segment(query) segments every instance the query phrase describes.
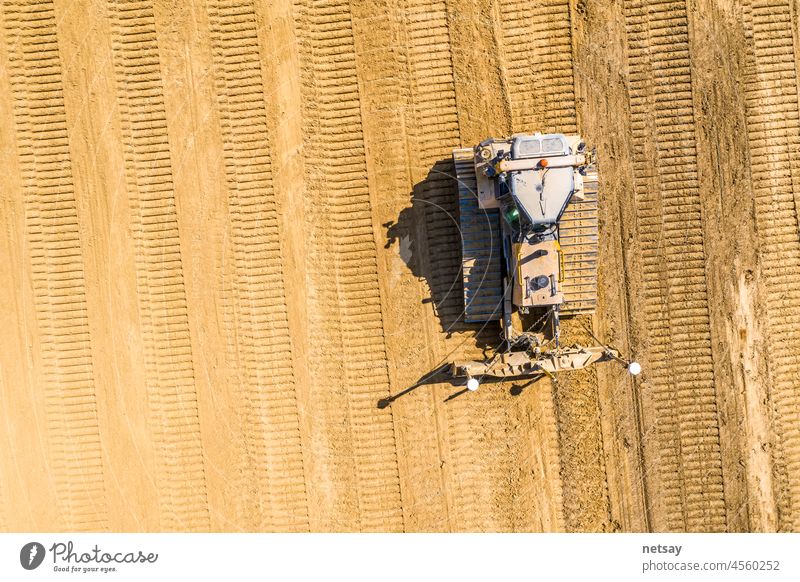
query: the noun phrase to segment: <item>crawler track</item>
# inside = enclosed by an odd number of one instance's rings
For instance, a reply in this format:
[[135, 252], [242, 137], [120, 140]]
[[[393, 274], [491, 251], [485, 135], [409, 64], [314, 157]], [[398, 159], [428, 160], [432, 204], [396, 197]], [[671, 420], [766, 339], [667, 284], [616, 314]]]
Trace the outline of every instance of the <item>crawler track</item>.
[[559, 240], [564, 256], [565, 280], [564, 284], [565, 304], [562, 309], [564, 313], [574, 313], [593, 312], [597, 305], [598, 223], [598, 211], [599, 189], [597, 170], [591, 169], [584, 178], [584, 200], [572, 199], [559, 222]]

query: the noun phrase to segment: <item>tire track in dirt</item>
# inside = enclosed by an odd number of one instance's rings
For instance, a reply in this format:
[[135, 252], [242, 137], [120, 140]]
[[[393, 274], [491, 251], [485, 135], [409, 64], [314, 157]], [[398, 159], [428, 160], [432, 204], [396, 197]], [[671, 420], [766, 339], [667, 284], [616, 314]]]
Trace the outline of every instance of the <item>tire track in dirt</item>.
[[[505, 82], [511, 113], [513, 132], [560, 132], [568, 135], [577, 133], [570, 3], [564, 0], [540, 0], [533, 6], [525, 1], [500, 2], [501, 37]], [[589, 369], [562, 376], [552, 389], [558, 423], [558, 436], [565, 522], [566, 530], [597, 531], [610, 529], [607, 485], [605, 474], [596, 371]], [[562, 319], [563, 342], [589, 344], [593, 341], [582, 328], [577, 319]], [[582, 236], [586, 223], [576, 205], [566, 217], [564, 236]], [[575, 253], [567, 247], [570, 260], [568, 270], [575, 273], [575, 262], [585, 264], [591, 253]], [[595, 301], [581, 302], [579, 309], [593, 308]], [[592, 325], [591, 317], [581, 316], [581, 320], [588, 326]], [[584, 291], [584, 287], [570, 287], [569, 292]], [[597, 205], [590, 196], [584, 206]], [[596, 295], [596, 285], [591, 292]]]
[[800, 145], [800, 121], [795, 53], [792, 34], [793, 18], [789, 2], [747, 0], [744, 5], [745, 30], [749, 51], [745, 84], [745, 94], [752, 181], [755, 200], [755, 215], [763, 277], [763, 300], [768, 330], [765, 351], [770, 370], [769, 395], [773, 411], [774, 452], [773, 465], [777, 483], [778, 527], [780, 531], [800, 531], [800, 390], [797, 379], [800, 375], [800, 279], [796, 276], [800, 269], [800, 246], [798, 204], [800, 200], [800, 161], [796, 158]]
[[30, 251], [35, 309], [40, 336], [46, 421], [51, 473], [59, 497], [62, 528], [69, 530], [102, 530], [108, 526], [103, 466], [90, 345], [82, 251], [70, 160], [60, 61], [53, 3], [7, 2], [3, 6], [7, 39], [9, 44], [10, 78], [14, 94], [14, 108], [24, 195], [26, 236]]
[[269, 134], [265, 110], [258, 35], [253, 5], [235, 0], [211, 0], [208, 4], [217, 93], [219, 100], [233, 236], [237, 286], [237, 346], [242, 367], [242, 402], [246, 418], [246, 455], [249, 459], [247, 472], [242, 478], [257, 483], [253, 504], [257, 512], [263, 514], [259, 529], [286, 531], [307, 531], [309, 527], [304, 468], [283, 274], [277, 206], [273, 190]]
[[711, 348], [711, 335], [704, 265], [705, 261], [697, 169], [686, 7], [685, 3], [661, 0], [655, 3], [627, 0], [624, 5], [629, 55], [630, 103], [634, 144], [634, 194], [643, 265], [642, 281], [641, 318], [648, 323], [643, 335], [647, 340], [645, 392], [653, 395], [647, 431], [654, 431], [655, 442], [644, 442], [652, 470], [659, 472], [648, 479], [661, 493], [651, 498], [658, 504], [653, 514], [655, 530], [725, 531], [726, 519], [715, 385]]
[[[328, 529], [359, 529], [363, 531], [401, 531], [404, 527], [395, 436], [391, 408], [378, 409], [375, 402], [389, 395], [389, 382], [377, 268], [376, 245], [366, 173], [366, 164], [350, 10], [344, 0], [304, 0], [294, 3], [303, 72], [304, 128], [306, 143], [308, 209], [307, 213], [309, 312], [312, 325], [309, 368], [315, 384], [314, 394], [321, 402], [328, 433], [324, 452], [317, 447], [314, 453], [330, 455], [330, 503], [337, 503], [337, 513]], [[354, 493], [341, 490], [353, 486]]]
[[712, 337], [712, 355], [715, 378], [724, 492], [727, 515], [727, 531], [774, 531], [777, 521], [772, 463], [767, 364], [763, 357], [766, 318], [758, 314], [763, 303], [760, 299], [761, 270], [757, 256], [758, 244], [750, 170], [744, 87], [748, 49], [741, 6], [708, 0], [699, 0], [688, 12], [688, 17], [699, 189], [704, 237], [705, 267]]
[[148, 397], [152, 419], [152, 429], [157, 453], [155, 478], [159, 489], [163, 530], [207, 530], [209, 526], [204, 467], [192, 359], [176, 212], [173, 193], [171, 162], [154, 18], [151, 3], [140, 1], [109, 0], [109, 10], [112, 21], [112, 45], [120, 105], [127, 181], [133, 214], [140, 312], [144, 339]]

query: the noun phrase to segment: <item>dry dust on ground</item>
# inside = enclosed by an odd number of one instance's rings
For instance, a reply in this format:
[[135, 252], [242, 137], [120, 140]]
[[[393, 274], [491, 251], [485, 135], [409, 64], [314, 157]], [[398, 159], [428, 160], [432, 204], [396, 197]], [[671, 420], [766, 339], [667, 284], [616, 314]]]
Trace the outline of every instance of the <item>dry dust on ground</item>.
[[[800, 531], [800, 88], [800, 2], [796, 0], [196, 0], [3, 0], [0, 4], [0, 258], [0, 531]], [[587, 327], [642, 362], [644, 372], [635, 380], [613, 363], [537, 383], [486, 384], [474, 395], [427, 376], [447, 360], [480, 356], [499, 341], [497, 326], [462, 323], [457, 197], [450, 151], [493, 135], [538, 131], [580, 132], [598, 151], [601, 180], [599, 306], [596, 315], [564, 322], [566, 340], [588, 342]]]

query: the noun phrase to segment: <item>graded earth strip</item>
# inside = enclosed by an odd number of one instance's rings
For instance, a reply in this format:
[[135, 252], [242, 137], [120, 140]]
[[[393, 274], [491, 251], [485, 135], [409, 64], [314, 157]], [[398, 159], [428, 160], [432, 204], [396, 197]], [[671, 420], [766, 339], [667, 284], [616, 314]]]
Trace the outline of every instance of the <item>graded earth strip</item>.
[[[330, 471], [335, 474], [332, 495], [351, 507], [347, 514], [338, 506], [339, 515], [329, 528], [368, 531], [402, 531], [404, 527], [395, 434], [391, 408], [377, 408], [377, 401], [390, 395], [377, 267], [376, 248], [368, 186], [351, 18], [348, 3], [338, 0], [309, 0], [296, 2], [295, 11], [300, 58], [304, 66], [303, 86], [306, 160], [308, 209], [306, 217], [310, 325], [310, 369], [315, 387], [315, 396], [323, 400], [331, 458]], [[354, 486], [355, 494], [341, 490]]]
[[795, 274], [800, 268], [800, 245], [798, 204], [800, 200], [800, 161], [796, 158], [800, 144], [800, 117], [798, 110], [797, 66], [792, 34], [792, 10], [789, 2], [749, 0], [745, 2], [744, 19], [749, 56], [745, 82], [745, 96], [752, 180], [755, 202], [755, 215], [763, 277], [763, 299], [767, 324], [766, 357], [770, 370], [769, 396], [773, 410], [772, 428], [775, 434], [774, 469], [777, 483], [778, 527], [779, 531], [797, 531], [800, 527], [800, 387], [797, 380], [800, 370], [800, 280]]
[[654, 513], [653, 529], [676, 531], [725, 531], [726, 519], [715, 382], [711, 349], [711, 335], [705, 277], [702, 220], [698, 187], [686, 7], [682, 2], [661, 1], [651, 4], [630, 0], [624, 2], [629, 54], [630, 104], [634, 143], [634, 189], [643, 268], [641, 316], [647, 323], [648, 348], [645, 363], [653, 408], [646, 432], [655, 431], [645, 445], [652, 472], [648, 477], [652, 481], [658, 478], [660, 511]]
[[264, 515], [257, 528], [272, 531], [307, 531], [309, 526], [304, 467], [284, 284], [278, 216], [279, 212], [272, 186], [271, 142], [266, 119], [256, 16], [252, 4], [228, 0], [210, 0], [208, 4], [215, 79], [220, 112], [236, 275], [236, 349], [241, 367], [241, 404], [245, 409], [245, 453], [248, 458], [247, 480], [257, 483], [255, 505]]
[[108, 522], [103, 465], [87, 313], [83, 255], [74, 191], [54, 8], [51, 2], [6, 2], [3, 7], [17, 134], [25, 211], [25, 235], [30, 254], [34, 301], [41, 347], [43, 396], [45, 407], [50, 470], [58, 496], [60, 514], [58, 527], [74, 531], [106, 529]]
[[180, 243], [174, 198], [171, 161], [153, 9], [147, 1], [109, 0], [109, 11], [112, 22], [112, 45], [121, 115], [128, 192], [133, 211], [139, 305], [144, 339], [146, 379], [153, 436], [156, 443], [157, 484], [160, 493], [161, 529], [168, 531], [205, 531], [209, 529], [204, 463], [192, 362], [192, 351], [182, 270]]

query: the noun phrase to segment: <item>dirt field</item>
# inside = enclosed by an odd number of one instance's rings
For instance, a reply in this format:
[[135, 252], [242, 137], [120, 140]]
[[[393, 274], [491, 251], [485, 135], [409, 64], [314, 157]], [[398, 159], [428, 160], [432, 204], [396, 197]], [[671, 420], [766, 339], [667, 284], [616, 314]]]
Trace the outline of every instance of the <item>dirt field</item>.
[[[800, 0], [156, 0], [2, 0], [0, 11], [0, 258], [0, 531], [800, 531]], [[566, 340], [590, 341], [582, 323], [644, 365], [636, 381], [615, 363], [537, 383], [485, 385], [475, 394], [446, 383], [418, 383], [445, 361], [476, 356], [499, 342], [499, 327], [463, 324], [456, 190], [450, 151], [490, 136], [538, 130], [580, 134], [598, 150], [601, 185], [599, 307], [594, 317], [563, 322]]]

